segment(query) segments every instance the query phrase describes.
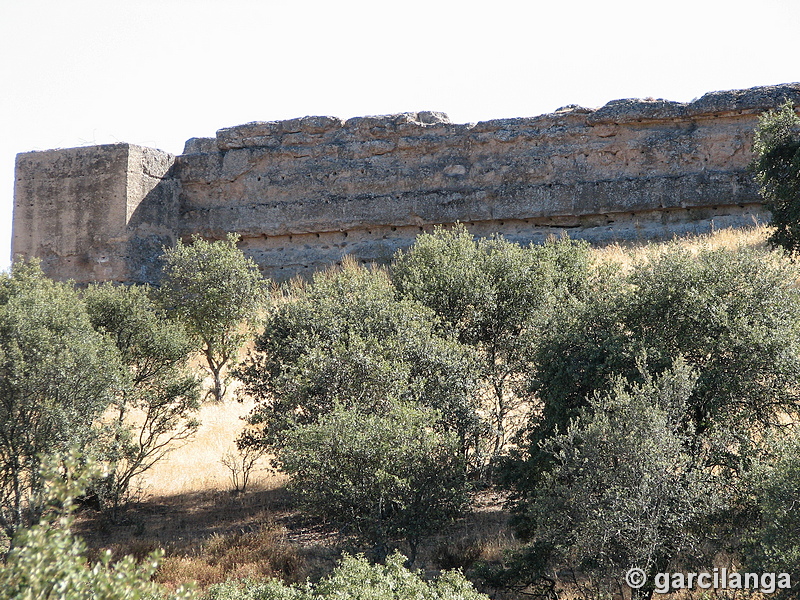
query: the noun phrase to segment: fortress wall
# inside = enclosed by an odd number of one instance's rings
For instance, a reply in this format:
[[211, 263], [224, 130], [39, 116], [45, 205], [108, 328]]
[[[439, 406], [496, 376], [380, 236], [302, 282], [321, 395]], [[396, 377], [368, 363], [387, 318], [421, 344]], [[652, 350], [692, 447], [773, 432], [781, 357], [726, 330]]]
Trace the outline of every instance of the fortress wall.
[[476, 235], [499, 233], [519, 243], [537, 242], [561, 233], [598, 242], [657, 238], [767, 220], [748, 168], [757, 115], [788, 100], [800, 105], [800, 83], [710, 94], [688, 104], [658, 100], [619, 100], [595, 110], [572, 106], [541, 117], [497, 120], [473, 124], [452, 124], [442, 113], [426, 112], [349, 119], [318, 117], [249, 124], [220, 130], [214, 138], [189, 139], [181, 157], [126, 144], [22, 154], [18, 158], [14, 226], [14, 253], [43, 257], [47, 272], [59, 278], [155, 281], [161, 247], [196, 233], [215, 240], [232, 231], [242, 235], [241, 247], [258, 262], [265, 275], [281, 280], [335, 263], [346, 253], [366, 262], [387, 262], [398, 249], [409, 246], [419, 232], [461, 221]]
[[40, 257], [45, 272], [59, 279], [110, 279], [125, 269], [122, 249], [125, 237], [127, 195], [128, 146], [124, 144], [110, 145], [18, 154], [16, 164], [15, 199], [12, 238], [12, 256]]
[[800, 102], [800, 85], [709, 94], [689, 104], [656, 100], [615, 101], [597, 110], [571, 107], [541, 117], [499, 120], [473, 124], [452, 124], [441, 113], [417, 113], [343, 120], [330, 117], [310, 117], [280, 122], [256, 123], [220, 130], [215, 139], [190, 140], [174, 170], [181, 183], [179, 236], [197, 232], [208, 238], [220, 238], [229, 230], [244, 236], [243, 246], [269, 275], [280, 279], [328, 264], [348, 252], [365, 261], [387, 261], [398, 248], [408, 247], [419, 232], [438, 224], [466, 223], [477, 236], [497, 232], [522, 243], [543, 241], [547, 235], [563, 233], [596, 241], [662, 237], [766, 220], [757, 189], [746, 169], [751, 159], [752, 136], [759, 114], [788, 97]]
[[121, 280], [137, 282], [156, 282], [159, 276], [160, 264], [157, 259], [165, 248], [175, 245], [179, 222], [179, 194], [180, 182], [172, 176], [175, 156], [155, 149], [129, 145], [128, 196], [126, 231], [124, 252], [125, 262], [125, 275]]
[[[150, 233], [157, 232], [163, 240], [155, 249], [160, 252], [163, 243], [174, 243], [177, 214], [177, 196], [174, 185], [163, 185], [175, 157], [160, 151], [122, 143], [19, 154], [17, 158], [12, 243], [12, 257], [39, 257], [46, 273], [53, 278], [86, 283], [93, 281], [141, 281], [142, 265], [150, 261], [153, 248], [142, 254], [138, 249]], [[164, 197], [172, 199], [171, 205]]]

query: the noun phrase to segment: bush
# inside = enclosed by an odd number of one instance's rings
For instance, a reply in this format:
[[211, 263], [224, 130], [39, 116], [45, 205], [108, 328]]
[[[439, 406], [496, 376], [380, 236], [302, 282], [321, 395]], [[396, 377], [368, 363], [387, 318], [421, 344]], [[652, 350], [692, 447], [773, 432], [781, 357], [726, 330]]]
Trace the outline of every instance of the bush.
[[189, 600], [194, 597], [191, 590], [181, 588], [170, 594], [149, 580], [157, 569], [161, 552], [152, 553], [140, 564], [130, 555], [115, 563], [111, 562], [111, 552], [105, 552], [96, 564], [88, 565], [85, 558], [86, 546], [84, 542], [70, 533], [72, 522], [73, 498], [81, 492], [88, 479], [86, 470], [77, 476], [79, 460], [74, 454], [66, 458], [67, 473], [57, 474], [52, 469], [49, 475], [43, 475], [47, 492], [47, 504], [51, 509], [38, 525], [18, 531], [14, 541], [14, 546], [0, 566], [0, 600], [138, 600], [142, 599]]
[[0, 275], [0, 419], [0, 527], [10, 537], [20, 528], [37, 522], [42, 513], [44, 488], [39, 472], [43, 456], [64, 453], [71, 447], [89, 448], [96, 442], [97, 431], [92, 425], [113, 400], [123, 378], [118, 351], [109, 340], [94, 330], [82, 302], [71, 285], [48, 280], [37, 265], [16, 262], [10, 274]]
[[388, 558], [385, 565], [371, 565], [363, 556], [355, 557], [345, 555], [332, 574], [315, 584], [309, 583], [303, 586], [287, 586], [276, 581], [258, 584], [243, 582], [230, 582], [212, 587], [204, 600], [402, 600], [489, 600], [486, 596], [477, 592], [459, 571], [445, 571], [436, 580], [426, 581], [419, 574], [404, 567], [405, 557], [396, 553]]
[[800, 120], [791, 102], [786, 102], [780, 109], [767, 112], [761, 116], [756, 133], [754, 145], [755, 158], [751, 167], [760, 186], [760, 192], [772, 214], [772, 224], [776, 228], [770, 239], [771, 243], [794, 253], [800, 249]]
[[[740, 534], [751, 513], [742, 485], [750, 469], [768, 449], [769, 435], [800, 417], [800, 294], [797, 287], [798, 267], [782, 253], [748, 249], [688, 251], [672, 245], [634, 265], [630, 273], [610, 278], [592, 292], [573, 314], [563, 314], [537, 347], [532, 389], [543, 408], [505, 471], [505, 482], [514, 493], [517, 532], [533, 541], [522, 560], [542, 571], [555, 552], [577, 568], [604, 577], [618, 577], [624, 564], [638, 556], [636, 535], [662, 535], [648, 530], [630, 510], [646, 505], [646, 494], [667, 494], [652, 520], [664, 531], [688, 543], [681, 528], [697, 521], [721, 544], [726, 533]], [[685, 397], [664, 415], [644, 408], [648, 396], [656, 398], [651, 382], [675, 377], [674, 369], [682, 360], [695, 375], [694, 386], [684, 388]], [[694, 491], [680, 475], [690, 467], [698, 475], [713, 473], [707, 491], [715, 506], [689, 506]], [[639, 399], [632, 405], [610, 413], [610, 403], [598, 405], [596, 398], [625, 398]], [[682, 557], [684, 549], [665, 546], [653, 555], [655, 562]], [[677, 477], [653, 488], [665, 471]], [[671, 432], [657, 421], [680, 424], [681, 429]], [[612, 545], [601, 554], [596, 539]], [[642, 528], [626, 533], [625, 523]], [[615, 524], [614, 514], [628, 515]]]
[[556, 324], [539, 347], [532, 387], [544, 403], [541, 422], [534, 423], [535, 433], [530, 448], [560, 427], [562, 431], [594, 392], [608, 390], [615, 376], [642, 383], [644, 375], [664, 373], [680, 356], [697, 372], [697, 383], [686, 404], [686, 416], [700, 435], [713, 430], [726, 431], [741, 440], [740, 452], [717, 458], [732, 467], [746, 448], [754, 430], [778, 426], [787, 415], [797, 417], [800, 412], [800, 389], [795, 385], [800, 376], [800, 294], [795, 284], [799, 275], [797, 267], [781, 254], [747, 249], [729, 250], [701, 250], [695, 255], [679, 248], [672, 248], [634, 266], [633, 272], [611, 289], [602, 289], [585, 302], [576, 316]]
[[290, 488], [296, 492], [303, 506], [313, 513], [347, 526], [363, 540], [373, 544], [379, 559], [385, 558], [389, 542], [398, 538], [409, 543], [413, 563], [420, 540], [463, 512], [467, 503], [467, 485], [463, 461], [456, 437], [436, 428], [437, 416], [433, 411], [404, 405], [386, 407], [382, 414], [370, 414], [338, 406], [316, 423], [297, 428], [290, 433], [278, 457], [282, 469], [291, 476]]
[[552, 240], [541, 246], [523, 247], [499, 237], [475, 240], [462, 224], [450, 230], [438, 228], [432, 233], [421, 234], [409, 249], [396, 255], [391, 268], [393, 279], [401, 296], [420, 302], [433, 310], [447, 329], [455, 334], [460, 342], [473, 348], [478, 358], [477, 369], [492, 428], [490, 459], [500, 455], [518, 427], [518, 420], [525, 415], [523, 397], [518, 386], [530, 368], [530, 355], [540, 333], [548, 327], [554, 312], [567, 309], [570, 304], [584, 295], [589, 284], [589, 256], [587, 244], [566, 239]]
[[[680, 361], [660, 378], [640, 385], [627, 386], [619, 379], [608, 394], [594, 396], [579, 417], [564, 431], [543, 442], [543, 450], [552, 457], [553, 465], [543, 476], [522, 514], [531, 537], [540, 549], [548, 549], [548, 560], [545, 564], [551, 572], [570, 572], [574, 585], [588, 589], [588, 597], [600, 597], [622, 588], [626, 571], [634, 566], [644, 570], [651, 585], [656, 573], [669, 571], [674, 561], [698, 546], [690, 527], [715, 508], [715, 481], [697, 458], [688, 452], [694, 433], [684, 420], [685, 406], [694, 386], [694, 377], [684, 363]], [[642, 588], [642, 597], [649, 597], [650, 590]]]
[[[742, 552], [748, 571], [798, 574], [800, 570], [800, 540], [794, 532], [800, 531], [800, 509], [797, 505], [797, 500], [800, 495], [800, 436], [793, 430], [788, 436], [775, 440], [771, 447], [771, 452], [754, 469], [749, 478], [756, 516], [750, 530], [746, 535]], [[800, 583], [795, 580], [792, 592], [781, 592], [782, 597], [796, 597]]]
[[435, 329], [435, 317], [430, 310], [416, 302], [396, 299], [394, 289], [384, 270], [365, 268], [348, 260], [341, 268], [316, 273], [310, 283], [296, 281], [282, 288], [284, 295], [276, 298], [265, 320], [265, 331], [256, 339], [255, 350], [236, 374], [244, 383], [243, 391], [259, 402], [247, 420], [256, 427], [242, 442], [280, 449], [285, 435], [295, 427], [314, 423], [337, 405], [379, 414], [396, 402], [409, 402], [438, 409], [444, 427], [458, 436], [464, 452], [477, 448], [475, 438], [481, 434], [481, 423], [472, 394], [474, 380], [471, 357], [466, 349], [450, 337], [438, 335]]

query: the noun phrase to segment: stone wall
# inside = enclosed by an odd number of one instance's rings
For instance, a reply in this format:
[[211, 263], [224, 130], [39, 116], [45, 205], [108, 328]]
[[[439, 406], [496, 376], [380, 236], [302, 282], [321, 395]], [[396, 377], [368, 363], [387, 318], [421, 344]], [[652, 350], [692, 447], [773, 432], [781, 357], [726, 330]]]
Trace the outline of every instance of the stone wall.
[[153, 257], [159, 254], [163, 245], [175, 244], [178, 218], [178, 183], [170, 176], [175, 157], [158, 150], [125, 144], [114, 144], [18, 154], [16, 164], [15, 198], [12, 231], [12, 256], [39, 257], [46, 274], [61, 280], [71, 279], [81, 283], [93, 281], [150, 281], [155, 277]]
[[[151, 149], [122, 145], [23, 154], [18, 157], [13, 252], [43, 256], [49, 273], [82, 281], [97, 279], [152, 281], [156, 272], [156, 258], [161, 245], [195, 233], [217, 239], [234, 230], [242, 236], [242, 248], [256, 260], [266, 275], [282, 280], [339, 261], [345, 253], [364, 261], [388, 261], [397, 249], [409, 246], [419, 232], [440, 224], [465, 223], [477, 236], [499, 232], [520, 243], [540, 242], [550, 235], [564, 233], [598, 242], [656, 238], [766, 220], [755, 186], [747, 171], [758, 114], [788, 99], [800, 105], [800, 83], [780, 86], [708, 94], [689, 104], [657, 100], [619, 100], [595, 110], [572, 106], [541, 117], [497, 120], [473, 124], [451, 124], [444, 114], [427, 112], [343, 120], [331, 117], [307, 117], [288, 121], [255, 123], [220, 130], [214, 138], [189, 139], [183, 154], [175, 158]], [[128, 156], [123, 183], [123, 155]]]

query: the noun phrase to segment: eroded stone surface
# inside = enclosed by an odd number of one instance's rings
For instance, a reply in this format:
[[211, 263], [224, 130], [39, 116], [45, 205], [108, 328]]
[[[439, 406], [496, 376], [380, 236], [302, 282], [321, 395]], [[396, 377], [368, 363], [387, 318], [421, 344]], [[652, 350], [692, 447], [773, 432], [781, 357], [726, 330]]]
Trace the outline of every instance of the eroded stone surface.
[[[651, 99], [615, 100], [598, 109], [569, 106], [539, 117], [495, 120], [472, 124], [452, 124], [444, 113], [421, 112], [343, 120], [326, 116], [247, 124], [219, 130], [215, 138], [192, 138], [179, 157], [140, 147], [121, 145], [22, 154], [18, 156], [13, 252], [46, 257], [47, 272], [62, 278], [151, 281], [157, 271], [156, 257], [162, 245], [194, 233], [217, 239], [234, 230], [243, 236], [242, 248], [256, 259], [266, 275], [282, 279], [327, 265], [350, 253], [365, 261], [388, 261], [396, 250], [410, 245], [418, 233], [439, 224], [466, 223], [477, 236], [498, 232], [522, 243], [542, 241], [547, 235], [564, 233], [597, 241], [662, 237], [719, 226], [740, 225], [765, 219], [755, 185], [747, 172], [757, 115], [788, 100], [800, 105], [800, 83], [709, 94], [689, 104]], [[108, 263], [97, 263], [99, 250]]]

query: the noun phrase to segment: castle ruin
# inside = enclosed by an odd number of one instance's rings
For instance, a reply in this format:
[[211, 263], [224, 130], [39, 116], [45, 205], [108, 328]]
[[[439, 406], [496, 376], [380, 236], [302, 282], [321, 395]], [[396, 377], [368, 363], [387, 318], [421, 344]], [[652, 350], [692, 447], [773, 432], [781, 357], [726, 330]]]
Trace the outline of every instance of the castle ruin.
[[419, 232], [461, 221], [478, 237], [498, 233], [517, 243], [541, 242], [554, 233], [601, 242], [660, 238], [764, 221], [768, 218], [747, 168], [759, 114], [788, 100], [800, 106], [800, 83], [712, 93], [690, 103], [648, 99], [612, 101], [598, 110], [572, 106], [538, 117], [493, 120], [474, 124], [452, 124], [443, 113], [425, 112], [360, 118], [306, 117], [285, 121], [253, 123], [219, 130], [214, 138], [191, 138], [180, 156], [127, 143], [23, 153], [17, 156], [12, 255], [40, 258], [46, 274], [60, 280], [136, 282], [156, 282], [161, 249], [193, 234], [216, 240], [236, 231], [242, 250], [256, 261], [264, 275], [281, 281], [335, 263], [347, 253], [364, 262], [387, 262], [397, 250], [411, 245]]

